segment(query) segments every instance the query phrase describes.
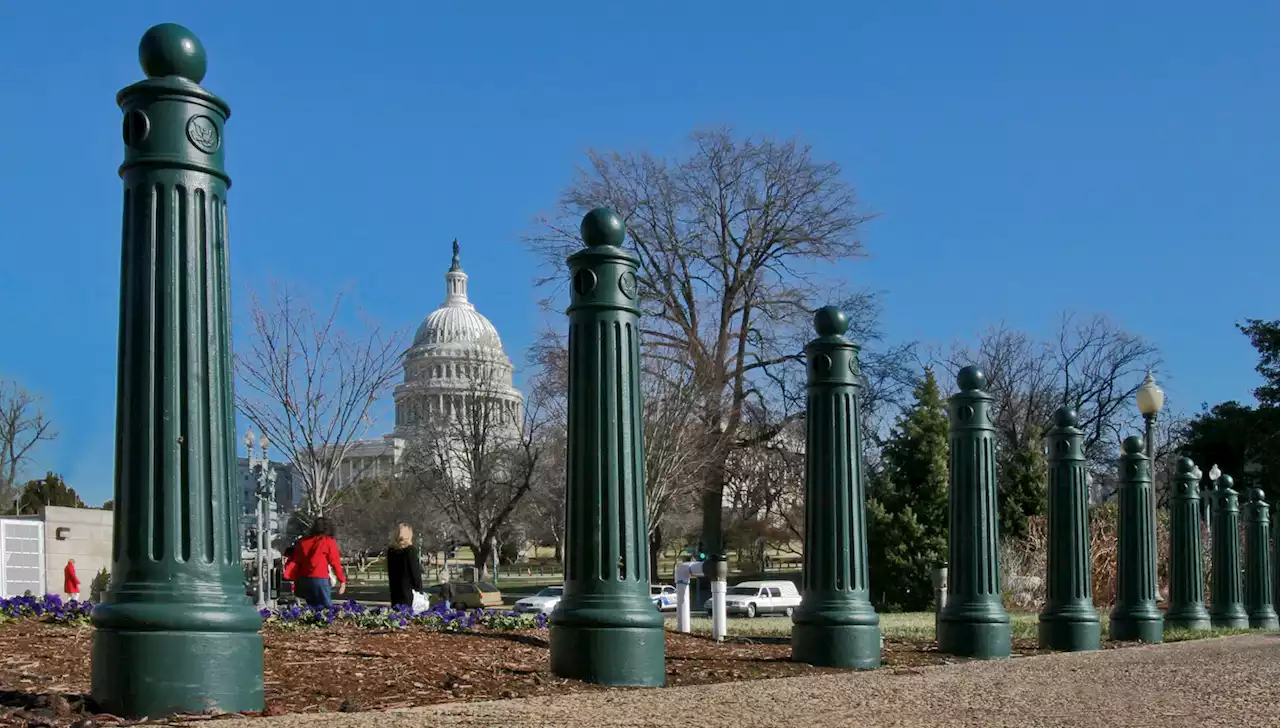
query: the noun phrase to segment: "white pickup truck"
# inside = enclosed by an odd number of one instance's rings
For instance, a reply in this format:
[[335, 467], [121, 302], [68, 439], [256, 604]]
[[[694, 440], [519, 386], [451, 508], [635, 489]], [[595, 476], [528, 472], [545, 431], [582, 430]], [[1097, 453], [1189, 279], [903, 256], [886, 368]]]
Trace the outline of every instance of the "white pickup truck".
[[[764, 614], [778, 614], [790, 616], [801, 603], [801, 596], [793, 581], [750, 581], [740, 583], [727, 589], [725, 600], [727, 614], [742, 614], [749, 618]], [[704, 609], [709, 616], [713, 604], [709, 598], [704, 604]]]

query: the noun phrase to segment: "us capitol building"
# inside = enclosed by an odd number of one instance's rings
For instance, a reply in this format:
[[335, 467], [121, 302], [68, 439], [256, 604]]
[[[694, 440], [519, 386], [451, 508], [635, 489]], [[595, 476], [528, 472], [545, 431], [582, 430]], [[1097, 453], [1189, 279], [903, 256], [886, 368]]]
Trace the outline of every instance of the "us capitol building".
[[[513, 385], [513, 365], [493, 324], [467, 299], [467, 275], [461, 267], [459, 245], [454, 240], [452, 265], [445, 274], [445, 300], [418, 327], [411, 346], [403, 356], [403, 381], [394, 389], [395, 425], [393, 432], [384, 437], [355, 441], [341, 465], [339, 478], [343, 485], [363, 477], [375, 477], [398, 472], [409, 439], [424, 428], [433, 427], [447, 435], [449, 423], [456, 423], [469, 412], [468, 401], [477, 395], [483, 399], [490, 415], [498, 415], [512, 430], [517, 432], [523, 416], [523, 396]], [[286, 463], [271, 463], [277, 471], [276, 498], [283, 516], [301, 502], [301, 490], [292, 486], [291, 470]], [[247, 514], [255, 512], [254, 485], [246, 458], [240, 457], [238, 468], [243, 491], [242, 504]]]

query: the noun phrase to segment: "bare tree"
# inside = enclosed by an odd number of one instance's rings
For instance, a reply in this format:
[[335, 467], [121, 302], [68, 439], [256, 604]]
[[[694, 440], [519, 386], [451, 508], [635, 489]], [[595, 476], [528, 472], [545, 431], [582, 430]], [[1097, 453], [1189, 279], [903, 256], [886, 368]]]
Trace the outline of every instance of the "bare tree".
[[1114, 468], [1119, 443], [1138, 418], [1134, 396], [1146, 373], [1160, 364], [1158, 348], [1140, 336], [1127, 332], [1100, 314], [1085, 318], [1069, 313], [1062, 316], [1057, 330], [1050, 339], [1038, 341], [1003, 324], [986, 331], [976, 347], [957, 345], [948, 352], [934, 355], [933, 360], [955, 374], [961, 367], [972, 363], [982, 367], [988, 378], [988, 391], [994, 398], [994, 416], [1002, 451], [1011, 452], [1040, 438], [1051, 425], [1053, 411], [1065, 404], [1077, 410], [1080, 428], [1085, 431], [1085, 450], [1093, 470], [1099, 474]]
[[641, 364], [647, 368], [642, 379], [646, 510], [649, 541], [650, 574], [658, 574], [659, 557], [669, 538], [669, 532], [665, 527], [667, 519], [676, 508], [691, 509], [697, 505], [698, 479], [707, 461], [706, 454], [700, 449], [699, 422], [694, 414], [699, 392], [684, 368], [674, 366], [660, 358], [644, 357]]
[[286, 286], [273, 286], [273, 299], [264, 305], [251, 291], [252, 331], [248, 350], [235, 356], [239, 384], [236, 401], [241, 412], [276, 445], [292, 465], [305, 493], [302, 509], [310, 518], [326, 514], [340, 499], [343, 488], [359, 479], [360, 473], [343, 480], [339, 468], [357, 440], [366, 435], [372, 425], [370, 413], [376, 402], [389, 391], [400, 368], [404, 332], [385, 334], [379, 326], [367, 322], [359, 335], [350, 333], [339, 324], [343, 296], [338, 296], [327, 313], [318, 312], [303, 298]]
[[722, 504], [731, 452], [771, 440], [786, 423], [744, 431], [748, 405], [778, 399], [786, 368], [797, 368], [802, 342], [812, 337], [811, 311], [827, 303], [841, 304], [852, 319], [851, 336], [861, 343], [878, 339], [871, 294], [831, 295], [843, 286], [819, 275], [833, 264], [862, 255], [859, 229], [870, 217], [859, 211], [854, 191], [842, 180], [839, 165], [815, 160], [809, 147], [792, 140], [741, 139], [724, 129], [692, 134], [692, 153], [684, 159], [670, 160], [647, 154], [590, 153], [590, 165], [562, 195], [556, 215], [544, 219], [526, 241], [557, 272], [540, 282], [562, 281], [564, 256], [580, 247], [578, 225], [584, 211], [599, 205], [610, 205], [626, 219], [631, 245], [642, 259], [638, 283], [645, 356], [683, 369], [699, 393], [691, 410], [698, 424], [697, 445], [708, 458], [700, 473], [705, 547], [720, 552], [722, 543]]
[[17, 494], [17, 480], [24, 466], [29, 460], [39, 442], [56, 439], [57, 434], [39, 406], [40, 397], [32, 394], [15, 381], [0, 380], [0, 499], [0, 503], [12, 504]]
[[503, 396], [505, 389], [492, 385], [496, 374], [483, 365], [476, 366], [468, 390], [450, 398], [450, 411], [435, 413], [410, 437], [403, 463], [406, 477], [412, 478], [430, 504], [440, 512], [460, 541], [471, 547], [477, 568], [487, 579], [491, 559], [498, 549], [500, 537], [509, 530], [517, 508], [534, 486], [547, 445], [543, 427], [547, 420], [539, 399], [531, 395], [522, 409]]

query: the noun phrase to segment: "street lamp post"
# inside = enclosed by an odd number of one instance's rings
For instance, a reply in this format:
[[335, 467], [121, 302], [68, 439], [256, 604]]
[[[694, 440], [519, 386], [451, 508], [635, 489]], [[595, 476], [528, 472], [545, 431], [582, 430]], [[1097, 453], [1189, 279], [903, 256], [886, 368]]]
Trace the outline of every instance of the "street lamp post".
[[1145, 425], [1144, 437], [1145, 443], [1145, 453], [1151, 470], [1153, 495], [1151, 510], [1152, 523], [1156, 524], [1155, 472], [1154, 425], [1160, 411], [1163, 407], [1165, 395], [1163, 391], [1156, 383], [1151, 373], [1148, 372], [1142, 384], [1138, 389], [1136, 394], [1137, 406], [1144, 419]]
[[1212, 539], [1212, 509], [1216, 492], [1217, 481], [1221, 477], [1222, 473], [1218, 466], [1214, 463], [1208, 473], [1210, 483], [1206, 493], [1202, 497], [1202, 511], [1206, 527], [1205, 533]]
[[256, 438], [251, 429], [241, 441], [246, 448], [250, 474], [256, 485], [254, 492], [256, 500], [257, 586], [257, 605], [260, 610], [273, 606], [270, 594], [271, 590], [273, 563], [270, 553], [273, 537], [272, 518], [275, 512], [275, 489], [276, 473], [270, 466], [268, 454], [269, 442], [264, 434], [258, 441], [261, 451], [261, 458], [255, 458], [253, 445]]

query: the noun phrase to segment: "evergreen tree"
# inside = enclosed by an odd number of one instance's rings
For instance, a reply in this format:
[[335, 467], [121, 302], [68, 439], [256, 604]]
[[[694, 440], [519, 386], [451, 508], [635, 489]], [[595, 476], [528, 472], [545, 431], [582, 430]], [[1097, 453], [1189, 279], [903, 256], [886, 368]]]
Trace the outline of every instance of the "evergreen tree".
[[87, 508], [73, 489], [67, 486], [60, 475], [48, 471], [44, 479], [27, 481], [19, 498], [19, 509], [22, 514], [36, 514], [42, 506], [53, 506], [77, 508]]
[[1000, 537], [1019, 539], [1027, 533], [1028, 517], [1044, 514], [1047, 509], [1047, 464], [1040, 431], [1034, 430], [1027, 433], [1019, 445], [999, 455], [999, 497], [998, 501]]
[[923, 610], [928, 607], [932, 600], [931, 567], [947, 559], [948, 479], [949, 434], [946, 408], [931, 370], [926, 369], [925, 376], [915, 389], [915, 403], [899, 419], [883, 451], [884, 469], [869, 478], [868, 523], [870, 586], [872, 597], [881, 609]]

